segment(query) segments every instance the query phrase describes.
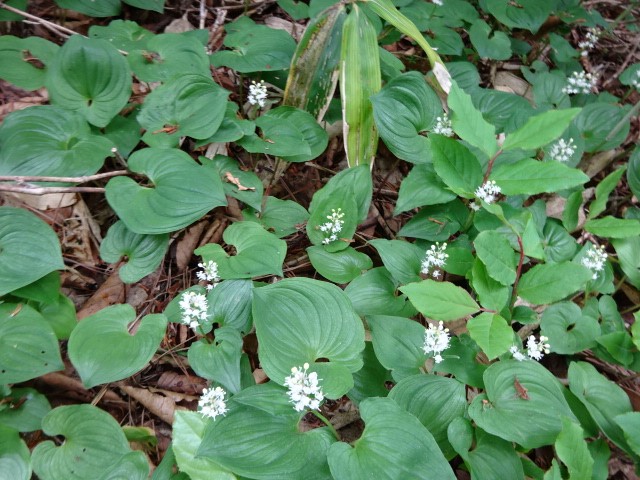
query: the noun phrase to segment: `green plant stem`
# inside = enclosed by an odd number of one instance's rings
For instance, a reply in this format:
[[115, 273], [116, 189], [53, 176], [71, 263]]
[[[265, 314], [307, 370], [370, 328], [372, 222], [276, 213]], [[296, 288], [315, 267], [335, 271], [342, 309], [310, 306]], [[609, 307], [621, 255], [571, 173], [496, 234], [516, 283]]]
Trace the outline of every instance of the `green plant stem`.
[[520, 277], [521, 277], [523, 262], [524, 264], [524, 249], [522, 239], [520, 235], [517, 235], [517, 240], [520, 252], [520, 254], [516, 274], [516, 278], [513, 285], [512, 299], [511, 303], [512, 307], [517, 297], [517, 289]]
[[318, 411], [316, 410], [312, 410], [311, 412], [327, 426], [339, 442], [341, 439], [336, 429], [335, 428], [327, 418]]

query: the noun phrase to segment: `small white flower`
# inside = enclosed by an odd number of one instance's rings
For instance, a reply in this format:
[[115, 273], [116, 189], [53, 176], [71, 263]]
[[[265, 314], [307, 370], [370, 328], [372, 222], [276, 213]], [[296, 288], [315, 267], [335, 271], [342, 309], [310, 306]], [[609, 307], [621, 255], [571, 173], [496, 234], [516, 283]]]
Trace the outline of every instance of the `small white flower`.
[[432, 3], [438, 6], [443, 6], [443, 0], [432, 0]]
[[220, 387], [218, 387], [211, 389], [203, 389], [201, 398], [199, 400], [198, 404], [199, 412], [204, 416], [212, 417], [215, 421], [216, 416], [223, 416], [226, 414], [227, 410], [225, 399], [226, 394], [225, 390]]
[[263, 80], [259, 82], [252, 81], [252, 82], [249, 88], [248, 102], [252, 105], [258, 104], [260, 108], [264, 108], [265, 104], [265, 100], [268, 98], [267, 88]]
[[207, 317], [208, 304], [206, 295], [194, 292], [185, 292], [182, 296], [179, 305], [182, 315], [181, 320], [183, 324], [187, 325], [195, 331], [199, 327], [202, 322], [206, 321]]
[[440, 354], [449, 347], [450, 337], [448, 328], [444, 328], [442, 320], [440, 321], [437, 327], [433, 324], [429, 324], [424, 337], [423, 352], [427, 355], [434, 354], [434, 358], [436, 364], [442, 362], [443, 358]]
[[510, 347], [510, 352], [515, 360], [520, 361], [522, 361], [526, 359], [525, 355], [522, 353], [518, 347], [514, 345], [515, 346]]
[[431, 133], [440, 134], [451, 138], [454, 134], [452, 127], [451, 121], [445, 112], [441, 117], [439, 115], [436, 119], [436, 124], [433, 129]]
[[569, 161], [575, 152], [575, 147], [573, 138], [569, 138], [568, 142], [562, 139], [552, 145], [549, 151], [549, 156], [554, 160], [561, 162], [565, 162]]
[[205, 264], [201, 263], [198, 264], [198, 267], [202, 269], [196, 273], [197, 278], [202, 281], [208, 283], [207, 290], [212, 290], [217, 284], [220, 280], [218, 273], [218, 265], [215, 261], [210, 261]]
[[583, 71], [578, 72], [573, 72], [567, 80], [567, 85], [562, 90], [563, 93], [568, 94], [579, 94], [577, 93], [589, 94], [596, 84], [597, 80], [591, 73], [587, 73]]
[[320, 386], [316, 371], [306, 374], [310, 364], [306, 363], [301, 367], [292, 367], [290, 376], [286, 377], [284, 385], [289, 389], [287, 393], [296, 411], [300, 412], [306, 409], [317, 410], [324, 399], [324, 395]]
[[550, 353], [550, 346], [547, 342], [548, 338], [544, 336], [540, 336], [539, 342], [540, 343], [536, 342], [535, 336], [529, 335], [527, 342], [527, 354], [530, 358], [538, 361], [541, 360], [544, 355]]
[[640, 70], [639, 68], [636, 72], [636, 76], [631, 82], [632, 86], [636, 88], [638, 90], [640, 90]]
[[484, 183], [474, 191], [475, 195], [478, 199], [485, 201], [488, 205], [494, 203], [497, 199], [501, 192], [500, 188], [495, 181], [490, 180]]
[[605, 251], [605, 247], [603, 246], [598, 247], [593, 244], [590, 249], [586, 253], [586, 254], [581, 261], [582, 265], [591, 270], [592, 270], [593, 274], [592, 278], [595, 280], [598, 276], [600, 271], [603, 271], [605, 266], [608, 255]]
[[327, 215], [326, 217], [329, 221], [317, 227], [327, 236], [323, 239], [322, 243], [326, 245], [334, 241], [338, 240], [338, 235], [341, 231], [344, 224], [343, 218], [345, 215], [339, 207], [336, 212], [335, 208], [331, 210], [331, 215]]
[[584, 39], [578, 43], [578, 47], [581, 51], [581, 56], [588, 56], [589, 51], [593, 49], [597, 43], [600, 36], [600, 30], [597, 28], [589, 28], [586, 33]]
[[445, 253], [447, 247], [447, 243], [439, 244], [441, 243], [437, 242], [426, 251], [425, 256], [421, 264], [421, 273], [425, 275], [431, 275], [435, 278], [440, 277], [440, 272], [438, 269], [444, 266], [449, 255]]

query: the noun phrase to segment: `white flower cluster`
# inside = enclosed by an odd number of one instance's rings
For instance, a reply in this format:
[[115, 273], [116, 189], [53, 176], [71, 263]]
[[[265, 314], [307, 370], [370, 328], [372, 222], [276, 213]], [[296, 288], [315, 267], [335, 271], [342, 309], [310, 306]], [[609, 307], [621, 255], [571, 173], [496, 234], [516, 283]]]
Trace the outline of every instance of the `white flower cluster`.
[[447, 246], [446, 242], [441, 245], [437, 242], [426, 251], [425, 256], [421, 264], [421, 273], [425, 275], [431, 275], [435, 278], [439, 277], [441, 273], [438, 269], [444, 266], [449, 255], [445, 253]]
[[326, 245], [338, 239], [338, 235], [341, 231], [344, 224], [343, 218], [345, 214], [342, 211], [340, 207], [337, 210], [333, 209], [331, 215], [325, 216], [329, 221], [319, 226], [320, 231], [321, 231], [327, 235], [325, 239], [321, 242]]
[[445, 112], [440, 118], [440, 116], [436, 118], [436, 124], [433, 129], [431, 133], [440, 134], [451, 138], [454, 134], [452, 127], [451, 121]]
[[198, 267], [202, 269], [196, 273], [198, 279], [202, 281], [207, 283], [206, 290], [212, 290], [217, 284], [220, 280], [220, 277], [218, 275], [218, 264], [213, 261], [209, 261], [205, 264], [199, 262]]
[[597, 279], [599, 272], [604, 270], [604, 269], [608, 255], [605, 251], [605, 247], [603, 246], [598, 247], [594, 245], [586, 252], [585, 258], [584, 256], [581, 261], [582, 265], [591, 270], [592, 270], [593, 274], [592, 279]]
[[185, 292], [182, 296], [179, 305], [182, 315], [181, 320], [183, 324], [187, 325], [195, 331], [200, 324], [207, 319], [208, 302], [206, 296], [202, 294], [194, 292]]
[[432, 3], [438, 6], [443, 6], [443, 0], [432, 0]]
[[[476, 189], [474, 193], [477, 199], [485, 201], [488, 205], [494, 203], [497, 199], [501, 192], [500, 188], [495, 181], [490, 180], [484, 183]], [[479, 209], [479, 205], [476, 204], [476, 207], [471, 206], [476, 210]]]
[[[540, 335], [539, 342], [537, 342], [534, 335], [530, 335], [527, 340], [527, 349], [526, 354], [530, 359], [540, 361], [544, 355], [550, 353], [550, 346], [547, 342], [548, 338]], [[520, 350], [517, 346], [513, 345], [510, 349], [510, 352], [515, 360], [522, 361], [526, 359], [525, 355]]]
[[577, 93], [589, 94], [596, 84], [597, 79], [590, 73], [581, 71], [579, 72], [573, 72], [567, 80], [567, 85], [562, 90], [563, 93], [568, 94], [579, 94]]
[[305, 363], [302, 368], [298, 367], [292, 367], [291, 374], [285, 380], [284, 386], [289, 389], [287, 393], [296, 411], [300, 412], [308, 408], [312, 410], [317, 410], [324, 399], [324, 395], [320, 386], [316, 371], [306, 374], [310, 364]]
[[443, 327], [443, 323], [441, 320], [437, 327], [431, 323], [425, 333], [423, 351], [426, 355], [432, 354], [436, 364], [443, 361], [441, 353], [449, 347], [450, 338], [449, 329]]
[[549, 151], [549, 156], [554, 160], [561, 162], [565, 162], [569, 161], [575, 152], [575, 147], [573, 138], [569, 138], [568, 142], [562, 139], [552, 145]]
[[586, 33], [584, 39], [578, 43], [578, 47], [581, 51], [581, 56], [588, 56], [588, 52], [594, 48], [597, 43], [600, 36], [600, 30], [597, 28], [589, 28]]
[[260, 108], [264, 108], [266, 100], [268, 96], [267, 92], [267, 88], [263, 80], [259, 82], [252, 81], [252, 82], [249, 88], [248, 102], [252, 105], [258, 104]]
[[224, 416], [227, 411], [225, 399], [226, 394], [225, 390], [220, 387], [217, 387], [212, 389], [203, 389], [202, 395], [198, 403], [198, 407], [201, 414], [212, 418], [215, 420], [216, 416]]

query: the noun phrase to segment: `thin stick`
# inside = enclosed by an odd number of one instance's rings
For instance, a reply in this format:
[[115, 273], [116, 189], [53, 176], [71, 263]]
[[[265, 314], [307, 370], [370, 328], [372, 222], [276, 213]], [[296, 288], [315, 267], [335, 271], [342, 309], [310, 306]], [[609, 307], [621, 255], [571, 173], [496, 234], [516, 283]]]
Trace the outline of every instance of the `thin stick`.
[[205, 22], [207, 14], [205, 2], [207, 0], [200, 0], [199, 19], [199, 29], [201, 30], [205, 28]]
[[0, 2], [0, 7], [11, 12], [19, 15], [36, 22], [49, 27], [59, 32], [63, 32], [69, 35], [75, 35], [79, 33], [59, 25], [26, 12], [5, 4], [4, 2]]
[[87, 176], [73, 177], [42, 176], [0, 176], [0, 181], [11, 181], [20, 183], [33, 182], [59, 182], [82, 183], [86, 183], [92, 181], [115, 176], [126, 175], [130, 172], [126, 170], [119, 170], [115, 171], [92, 175]]

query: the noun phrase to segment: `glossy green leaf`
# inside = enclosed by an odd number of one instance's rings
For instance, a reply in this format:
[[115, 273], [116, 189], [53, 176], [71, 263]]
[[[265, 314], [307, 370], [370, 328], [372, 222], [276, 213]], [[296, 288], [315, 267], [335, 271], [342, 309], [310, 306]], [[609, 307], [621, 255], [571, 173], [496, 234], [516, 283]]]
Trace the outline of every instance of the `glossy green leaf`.
[[640, 289], [640, 238], [636, 236], [623, 239], [613, 239], [612, 243], [618, 256], [619, 262], [622, 269], [631, 284]]
[[32, 432], [42, 429], [42, 420], [47, 413], [51, 410], [51, 405], [45, 396], [34, 389], [30, 388], [13, 388], [8, 396], [4, 397], [2, 408], [0, 408], [0, 428], [3, 426], [14, 429], [20, 432]]
[[116, 48], [127, 51], [139, 50], [145, 47], [147, 43], [154, 35], [152, 32], [138, 25], [136, 22], [128, 20], [114, 20], [106, 26], [96, 25], [90, 25], [88, 33], [89, 37], [107, 40]]
[[3, 66], [0, 77], [5, 80], [25, 90], [35, 90], [41, 88], [44, 84], [48, 65], [59, 49], [57, 45], [43, 38], [35, 37], [20, 38], [10, 35], [2, 35], [0, 39], [0, 62]]
[[425, 256], [425, 251], [416, 245], [405, 241], [380, 239], [375, 239], [369, 242], [378, 252], [386, 269], [387, 269], [398, 283], [403, 284], [420, 281], [421, 263]]
[[[424, 479], [436, 478], [444, 480], [456, 478], [451, 468], [439, 448], [431, 433], [411, 414], [403, 410], [394, 400], [387, 398], [370, 398], [364, 400], [360, 406], [361, 417], [365, 423], [365, 428], [361, 436], [352, 446], [342, 442], [334, 443], [329, 450], [328, 460], [332, 475], [337, 480], [357, 480], [374, 478], [385, 479], [407, 478]], [[395, 445], [392, 450], [388, 445]]]
[[578, 480], [592, 478], [593, 461], [583, 437], [584, 435], [583, 429], [577, 424], [566, 418], [563, 421], [563, 427], [554, 444], [556, 452], [561, 461], [567, 466], [569, 473], [569, 478]]
[[283, 276], [282, 267], [287, 250], [286, 242], [279, 239], [254, 222], [236, 222], [225, 229], [223, 236], [224, 243], [235, 246], [236, 254], [229, 256], [219, 244], [208, 244], [197, 249], [195, 253], [202, 256], [205, 262], [213, 261], [218, 264], [219, 276], [224, 279], [250, 278], [265, 275], [274, 275]]
[[335, 283], [344, 284], [351, 281], [373, 267], [373, 261], [365, 254], [357, 251], [350, 247], [340, 251], [332, 253], [327, 251], [323, 246], [310, 246], [306, 250], [312, 265], [322, 276]]
[[353, 374], [354, 386], [347, 394], [350, 400], [357, 405], [366, 398], [373, 397], [385, 397], [389, 392], [386, 386], [386, 382], [392, 380], [388, 370], [383, 367], [378, 360], [373, 348], [372, 342], [368, 341], [365, 344], [365, 349], [363, 353], [364, 367]]
[[239, 106], [235, 102], [227, 101], [225, 112], [222, 122], [216, 132], [210, 137], [200, 140], [195, 143], [196, 147], [207, 145], [211, 143], [223, 143], [234, 142], [242, 138], [247, 135], [252, 135], [255, 131], [255, 123], [249, 120], [240, 118], [238, 114]]
[[524, 194], [531, 195], [554, 192], [579, 186], [589, 181], [589, 177], [581, 171], [567, 166], [558, 162], [543, 162], [531, 159], [526, 159], [510, 164], [501, 164], [492, 171], [490, 178], [498, 184], [505, 195], [517, 195]]
[[429, 431], [433, 436], [446, 458], [452, 458], [456, 454], [447, 438], [447, 429], [450, 423], [456, 418], [464, 416], [467, 405], [464, 384], [454, 379], [432, 375], [421, 374], [408, 377], [398, 382], [390, 392], [389, 397], [396, 401], [399, 405], [417, 418]]
[[264, 207], [260, 213], [248, 211], [243, 211], [243, 216], [245, 220], [259, 222], [264, 228], [273, 233], [279, 238], [285, 237], [302, 229], [309, 218], [309, 214], [305, 208], [293, 200], [282, 200], [270, 196], [266, 198]]
[[[33, 469], [41, 480], [55, 480], [63, 478], [70, 480], [84, 480], [95, 477], [97, 471], [107, 479], [111, 471], [118, 467], [118, 462], [126, 455], [131, 453], [128, 441], [118, 423], [111, 415], [97, 407], [87, 404], [58, 407], [50, 412], [43, 420], [43, 432], [50, 436], [64, 436], [64, 443], [58, 446], [50, 440], [39, 443], [33, 451], [32, 456]], [[143, 470], [127, 471], [127, 478], [139, 480], [148, 476], [148, 466], [141, 451], [134, 454], [143, 458]]]
[[127, 176], [112, 178], [106, 185], [106, 197], [108, 202], [129, 229], [140, 234], [160, 234], [175, 231], [185, 227], [199, 219], [211, 209], [226, 204], [222, 183], [215, 172], [194, 162], [188, 154], [176, 149], [158, 149], [150, 148], [137, 151], [128, 159], [129, 170], [146, 175], [153, 184], [153, 187], [143, 187]]
[[[9, 11], [4, 9], [0, 9], [0, 21], [15, 21], [20, 22], [24, 20], [24, 16]], [[27, 10], [27, 0], [6, 0], [5, 4], [23, 11]]]
[[541, 321], [541, 333], [548, 338], [554, 352], [561, 354], [574, 354], [596, 346], [596, 340], [602, 333], [597, 319], [581, 311], [576, 303], [568, 302], [563, 302], [547, 307], [543, 313]]
[[479, 259], [473, 263], [471, 275], [471, 284], [478, 297], [479, 302], [483, 307], [500, 312], [507, 304], [510, 298], [510, 288], [501, 284], [492, 278], [488, 273], [485, 265]]
[[110, 263], [116, 263], [123, 259], [126, 263], [119, 268], [119, 275], [124, 283], [134, 283], [156, 270], [162, 261], [167, 250], [169, 241], [169, 234], [151, 235], [138, 234], [129, 230], [121, 220], [110, 227], [100, 247], [100, 255], [103, 260]]
[[189, 479], [194, 480], [210, 480], [214, 475], [217, 480], [236, 480], [237, 477], [207, 457], [195, 455], [201, 443], [208, 420], [208, 419], [199, 413], [185, 410], [176, 410], [172, 431], [172, 445], [177, 464], [181, 472], [189, 475]]
[[563, 262], [555, 264], [541, 264], [537, 265], [525, 273], [521, 278], [518, 288], [518, 295], [529, 302], [536, 304], [549, 304], [561, 300], [570, 295], [584, 288], [587, 282], [592, 279], [592, 274], [590, 270], [580, 265], [570, 262]]
[[[315, 118], [322, 119], [335, 89], [338, 77], [340, 47], [342, 39], [342, 27], [347, 14], [344, 4], [337, 4], [312, 19], [299, 42], [292, 60], [283, 99], [283, 104], [297, 107], [307, 111]], [[301, 6], [306, 4], [299, 2]]]
[[451, 118], [452, 125], [455, 132], [458, 136], [470, 144], [478, 148], [487, 156], [491, 157], [497, 152], [498, 148], [495, 136], [495, 128], [484, 119], [481, 112], [474, 106], [469, 95], [465, 92], [454, 82], [448, 100], [448, 105], [453, 111]]
[[296, 47], [296, 44], [290, 34], [285, 31], [257, 24], [247, 16], [242, 16], [233, 22], [225, 26], [226, 34], [224, 42], [225, 46], [232, 49], [219, 51], [211, 55], [211, 62], [215, 67], [226, 66], [242, 73], [288, 69]]
[[446, 241], [459, 230], [461, 226], [466, 220], [469, 214], [469, 209], [460, 200], [456, 199], [446, 204], [424, 207], [405, 224], [398, 233], [401, 236], [417, 238], [427, 240], [433, 242], [441, 241]]
[[387, 370], [391, 370], [394, 380], [399, 381], [405, 378], [421, 373], [425, 363], [426, 357], [422, 349], [425, 335], [425, 328], [418, 322], [401, 317], [377, 315], [373, 315], [366, 318], [368, 324], [371, 331], [373, 346], [376, 356], [380, 362]]
[[484, 59], [505, 60], [509, 59], [512, 55], [510, 38], [504, 32], [498, 31], [492, 31], [491, 27], [483, 20], [479, 19], [474, 21], [469, 30], [469, 38], [472, 44], [477, 51], [479, 56]]
[[502, 23], [511, 28], [521, 28], [526, 29], [533, 33], [537, 31], [554, 9], [555, 3], [551, 0], [521, 0], [517, 3], [513, 3], [508, 0], [487, 0], [485, 3], [486, 9]]
[[586, 105], [574, 120], [574, 124], [585, 142], [585, 151], [589, 153], [610, 150], [620, 145], [627, 137], [630, 129], [630, 125], [628, 119], [623, 125], [611, 138], [612, 127], [622, 121], [626, 113], [626, 110], [617, 105], [603, 102], [597, 102]]
[[467, 323], [467, 328], [472, 339], [477, 342], [489, 359], [489, 361], [507, 352], [513, 343], [514, 332], [505, 319], [499, 315], [485, 312], [470, 319]]
[[94, 135], [80, 114], [55, 106], [36, 106], [14, 112], [7, 116], [0, 128], [0, 175], [51, 176], [78, 176], [95, 174], [102, 166], [105, 158], [112, 155], [113, 143], [105, 137]]
[[76, 111], [85, 117], [88, 122], [99, 127], [105, 127], [127, 103], [131, 93], [131, 73], [126, 60], [110, 43], [104, 40], [85, 38], [79, 35], [74, 35], [63, 45], [52, 62], [47, 73], [46, 84], [52, 104]]
[[623, 431], [614, 418], [618, 416], [633, 411], [629, 398], [623, 389], [603, 376], [592, 365], [585, 362], [572, 362], [569, 367], [568, 376], [570, 390], [583, 404], [600, 428], [610, 440], [628, 453], [633, 452], [625, 440]]
[[90, 388], [100, 384], [116, 381], [129, 377], [143, 368], [151, 359], [158, 348], [164, 336], [168, 318], [161, 314], [153, 314], [143, 317], [135, 333], [130, 333], [127, 326], [136, 320], [135, 310], [127, 304], [109, 306], [82, 320], [71, 334], [68, 345], [69, 357], [86, 387]]
[[165, 0], [122, 0], [124, 3], [141, 9], [150, 10], [160, 13], [163, 13], [164, 9]]
[[460, 143], [453, 139], [439, 135], [431, 135], [431, 141], [433, 160], [433, 164], [436, 172], [445, 184], [454, 192], [461, 196], [468, 198], [473, 198], [475, 190], [482, 184], [483, 176], [480, 164], [470, 150]]
[[[566, 416], [575, 421], [575, 417], [570, 409], [563, 395], [561, 386], [553, 374], [535, 361], [502, 360], [489, 366], [483, 375], [486, 393], [476, 396], [469, 407], [469, 414], [473, 421], [482, 429], [505, 440], [515, 442], [528, 449], [553, 443], [562, 428], [562, 419]], [[520, 387], [526, 390], [526, 399], [516, 388], [516, 379]]]
[[433, 90], [429, 88], [423, 76], [418, 72], [413, 71], [400, 75], [389, 82], [376, 94], [371, 97], [375, 122], [381, 137], [391, 152], [399, 158], [416, 163], [424, 163], [428, 157], [429, 139], [420, 133], [428, 131], [434, 126], [437, 116], [442, 115], [442, 107], [439, 99]]
[[121, 9], [121, 5], [120, 0], [103, 0], [97, 3], [92, 0], [55, 0], [58, 6], [79, 12], [89, 16], [98, 17], [104, 17], [115, 16], [119, 14]]
[[581, 110], [577, 108], [560, 110], [553, 110], [547, 111], [529, 118], [524, 125], [514, 132], [508, 135], [502, 147], [504, 151], [515, 149], [531, 150], [539, 148], [555, 140], [560, 137]]
[[211, 316], [211, 322], [220, 324], [220, 326], [227, 326], [232, 327], [242, 334], [246, 334], [251, 330], [252, 324], [251, 308], [253, 289], [253, 282], [249, 280], [227, 280], [220, 283], [206, 294], [209, 304], [209, 310], [208, 312]]
[[148, 82], [164, 81], [179, 75], [193, 74], [209, 76], [209, 60], [200, 42], [193, 37], [175, 33], [166, 33], [153, 36], [145, 43], [144, 48], [130, 51], [127, 57], [130, 66], [133, 72], [141, 81]]
[[56, 235], [48, 225], [28, 210], [3, 206], [0, 210], [0, 296], [27, 285], [56, 270], [64, 269], [60, 245]]
[[481, 309], [478, 305], [465, 290], [449, 282], [437, 282], [431, 279], [427, 279], [421, 282], [413, 283], [400, 287], [400, 291], [406, 294], [411, 302], [421, 313], [430, 318], [443, 321], [453, 320], [474, 314]]
[[623, 430], [624, 436], [629, 446], [636, 455], [640, 455], [640, 438], [638, 434], [640, 431], [640, 412], [633, 411], [635, 412], [629, 412], [619, 415], [614, 418], [615, 421], [620, 427]]
[[628, 168], [626, 178], [630, 188], [634, 195], [638, 198], [640, 198], [640, 147], [636, 147], [629, 158], [628, 164]]
[[585, 225], [584, 229], [595, 235], [608, 238], [614, 238], [619, 239], [623, 238], [636, 237], [640, 236], [640, 220], [634, 219], [622, 219], [611, 216], [606, 216], [599, 219], [588, 220]]
[[[295, 480], [318, 480], [330, 478], [326, 457], [329, 446], [337, 440], [326, 427], [303, 432], [299, 431], [297, 426], [300, 414], [294, 411], [292, 404], [286, 405], [288, 399], [284, 388], [269, 383], [245, 389], [240, 395], [245, 394], [245, 399], [253, 397], [260, 402], [259, 406], [234, 402], [230, 404], [228, 413], [214, 422], [210, 422], [205, 430], [202, 443], [196, 454], [196, 458], [207, 458], [241, 476], [262, 480], [276, 480], [284, 478]], [[272, 401], [276, 395], [279, 402], [285, 402], [277, 414], [271, 413], [264, 405]]]
[[394, 212], [395, 215], [405, 212], [417, 207], [446, 203], [456, 198], [456, 195], [448, 189], [446, 185], [436, 173], [432, 163], [415, 165], [401, 184]]
[[562, 213], [562, 221], [563, 225], [569, 232], [573, 232], [577, 227], [579, 219], [579, 210], [583, 201], [582, 190], [577, 190], [568, 196], [564, 211]]
[[[312, 244], [322, 246], [329, 252], [335, 252], [346, 249], [350, 244], [356, 230], [358, 221], [356, 200], [353, 195], [352, 189], [345, 187], [339, 190], [335, 190], [330, 197], [323, 194], [322, 189], [314, 196], [321, 195], [321, 200], [314, 200], [310, 208], [310, 216], [306, 226], [306, 232]], [[337, 221], [341, 221], [339, 232], [333, 233], [325, 227], [335, 225]], [[343, 217], [332, 220], [335, 215], [341, 215]]]
[[185, 74], [168, 81], [150, 93], [146, 98], [137, 119], [141, 126], [147, 130], [143, 141], [152, 146], [163, 146], [170, 140], [175, 141], [176, 147], [179, 137], [186, 136], [198, 139], [205, 139], [214, 134], [221, 124], [226, 110], [226, 102], [229, 92], [220, 87], [208, 76], [193, 74]]
[[[262, 209], [263, 193], [263, 184], [259, 177], [251, 171], [246, 171], [241, 169], [237, 161], [229, 157], [221, 155], [216, 155], [212, 161], [204, 157], [198, 157], [201, 163], [212, 166], [218, 173], [223, 183], [225, 194], [241, 201], [259, 211]], [[241, 186], [235, 185], [235, 181], [239, 182]]]
[[[253, 315], [260, 348], [260, 358], [261, 364], [268, 376], [278, 384], [283, 384], [285, 377], [289, 375], [292, 367], [303, 365], [306, 362], [312, 364], [320, 359], [329, 359], [328, 363], [316, 364], [325, 368], [326, 376], [319, 376], [329, 381], [332, 370], [354, 372], [362, 367], [361, 352], [364, 348], [364, 329], [360, 320], [355, 313], [347, 296], [337, 287], [325, 282], [300, 277], [286, 280], [254, 290]], [[330, 390], [330, 385], [325, 385], [325, 395], [330, 398], [337, 398], [348, 391]]]
[[589, 205], [589, 218], [595, 218], [606, 210], [606, 205], [610, 195], [614, 190], [627, 168], [626, 164], [612, 172], [599, 182], [595, 189], [596, 199]]
[[201, 377], [220, 383], [228, 392], [237, 393], [241, 390], [241, 372], [240, 361], [242, 353], [242, 337], [238, 331], [231, 327], [222, 327], [215, 330], [215, 339], [213, 343], [203, 339], [191, 345], [188, 351], [189, 362], [195, 373]]
[[390, 315], [408, 317], [415, 315], [417, 311], [407, 299], [405, 295], [399, 295], [396, 290], [398, 285], [386, 268], [382, 267], [378, 267], [364, 273], [350, 282], [345, 291], [354, 309], [360, 316], [371, 315]]
[[0, 425], [0, 471], [6, 479], [17, 480], [29, 480], [32, 476], [32, 471], [30, 463], [29, 450], [17, 431], [5, 426]]
[[503, 285], [508, 286], [514, 283], [516, 276], [516, 269], [517, 261], [515, 253], [511, 247], [508, 240], [502, 235], [495, 231], [487, 230], [480, 233], [474, 241], [477, 256], [483, 263], [489, 276]]
[[544, 249], [545, 258], [549, 261], [554, 262], [561, 262], [569, 260], [573, 258], [576, 252], [577, 244], [575, 240], [560, 223], [552, 219], [548, 219], [543, 229]]

